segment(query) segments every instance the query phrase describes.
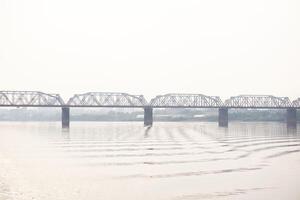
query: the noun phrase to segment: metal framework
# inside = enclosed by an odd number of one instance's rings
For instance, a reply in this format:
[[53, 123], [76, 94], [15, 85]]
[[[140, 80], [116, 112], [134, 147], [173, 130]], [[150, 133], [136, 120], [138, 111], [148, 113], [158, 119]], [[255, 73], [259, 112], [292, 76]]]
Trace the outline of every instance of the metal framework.
[[202, 108], [206, 108], [221, 107], [223, 106], [223, 102], [221, 101], [220, 97], [216, 96], [206, 96], [202, 94], [168, 94], [164, 95], [161, 95], [157, 96], [151, 100], [150, 105], [150, 106], [155, 107], [183, 107]]
[[292, 102], [293, 107], [295, 107], [300, 108], [300, 98], [297, 99]]
[[45, 106], [52, 107], [64, 105], [64, 103], [60, 95], [56, 94], [49, 94], [37, 91], [0, 91], [0, 106], [13, 106], [32, 107], [39, 106], [41, 107]]
[[283, 108], [292, 107], [292, 103], [288, 97], [277, 97], [270, 95], [242, 95], [238, 96], [232, 97], [224, 102], [226, 107], [237, 108]]
[[147, 103], [143, 95], [132, 95], [125, 93], [115, 93], [95, 92], [91, 92], [87, 93], [81, 94], [76, 94], [71, 98], [70, 98], [68, 102], [68, 106], [85, 107], [143, 107], [147, 106]]
[[97, 92], [92, 92], [81, 94], [76, 94], [65, 104], [59, 94], [50, 94], [37, 91], [0, 91], [0, 106], [23, 107], [136, 107], [143, 108], [141, 107], [164, 108], [275, 108], [283, 109], [286, 108], [293, 108], [300, 109], [300, 98], [299, 98], [292, 102], [288, 97], [277, 97], [270, 95], [241, 95], [232, 97], [223, 103], [219, 96], [208, 96], [201, 94], [168, 94], [156, 96], [148, 103], [142, 95], [133, 95], [125, 93]]

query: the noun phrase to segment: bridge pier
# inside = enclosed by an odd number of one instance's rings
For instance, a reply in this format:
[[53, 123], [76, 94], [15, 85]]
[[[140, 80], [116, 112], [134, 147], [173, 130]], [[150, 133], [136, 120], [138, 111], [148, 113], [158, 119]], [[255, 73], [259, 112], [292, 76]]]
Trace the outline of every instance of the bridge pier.
[[288, 108], [287, 110], [286, 117], [287, 127], [292, 128], [296, 128], [297, 126], [297, 109], [295, 108]]
[[219, 108], [219, 114], [218, 119], [219, 127], [228, 127], [228, 108]]
[[144, 126], [152, 126], [153, 122], [153, 108], [151, 107], [144, 107]]
[[62, 128], [69, 128], [70, 122], [70, 108], [68, 107], [62, 107], [62, 114], [61, 118], [62, 124]]

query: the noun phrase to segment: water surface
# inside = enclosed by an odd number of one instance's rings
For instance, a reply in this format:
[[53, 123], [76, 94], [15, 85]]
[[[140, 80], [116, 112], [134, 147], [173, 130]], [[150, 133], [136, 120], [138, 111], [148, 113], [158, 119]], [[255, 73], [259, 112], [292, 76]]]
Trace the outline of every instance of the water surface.
[[216, 123], [155, 123], [151, 129], [144, 128], [141, 123], [124, 123], [72, 122], [70, 130], [62, 130], [59, 123], [45, 123], [0, 122], [0, 200], [25, 200], [29, 199], [44, 200], [79, 200], [86, 199], [93, 200], [104, 199], [113, 200], [117, 199], [128, 200], [184, 200], [207, 199], [257, 199], [300, 200], [299, 186], [300, 182], [300, 132], [292, 129], [287, 129], [285, 123], [230, 123], [229, 128], [219, 128]]

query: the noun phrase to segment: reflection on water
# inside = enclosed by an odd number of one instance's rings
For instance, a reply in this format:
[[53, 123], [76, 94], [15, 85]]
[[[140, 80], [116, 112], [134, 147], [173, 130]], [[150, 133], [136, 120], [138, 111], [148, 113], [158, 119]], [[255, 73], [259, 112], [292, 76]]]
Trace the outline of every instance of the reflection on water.
[[214, 123], [157, 123], [152, 127], [144, 128], [141, 123], [109, 123], [83, 122], [73, 123], [70, 129], [61, 130], [59, 123], [2, 123], [0, 125], [0, 200], [53, 199], [57, 200], [106, 199], [182, 200], [199, 199], [278, 199], [300, 200], [300, 194], [298, 187], [300, 180], [300, 131], [295, 129], [287, 129], [284, 123], [231, 123], [229, 128], [220, 128]]

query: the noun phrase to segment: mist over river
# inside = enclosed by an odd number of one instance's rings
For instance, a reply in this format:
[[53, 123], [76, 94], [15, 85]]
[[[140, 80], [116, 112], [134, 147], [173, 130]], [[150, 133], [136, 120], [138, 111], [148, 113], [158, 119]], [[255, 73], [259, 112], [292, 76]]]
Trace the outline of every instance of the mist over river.
[[155, 122], [153, 128], [144, 128], [142, 122], [72, 122], [69, 130], [62, 130], [59, 122], [0, 122], [0, 200], [100, 200], [196, 200], [200, 199], [279, 200], [300, 200], [300, 130], [288, 129], [285, 123], [273, 122], [262, 123], [256, 122], [230, 122], [229, 128], [221, 128], [214, 122], [175, 122], [163, 123]]

